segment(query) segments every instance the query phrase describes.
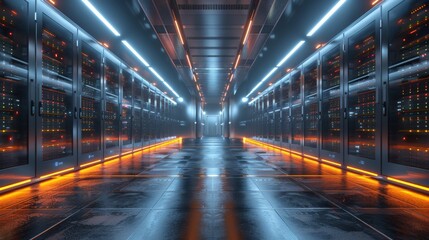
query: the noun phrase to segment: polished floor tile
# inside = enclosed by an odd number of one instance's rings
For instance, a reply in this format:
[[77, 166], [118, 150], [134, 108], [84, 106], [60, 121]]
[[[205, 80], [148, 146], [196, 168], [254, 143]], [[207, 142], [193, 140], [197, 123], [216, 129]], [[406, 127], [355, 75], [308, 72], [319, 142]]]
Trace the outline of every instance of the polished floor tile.
[[425, 239], [429, 234], [429, 196], [360, 175], [347, 172], [272, 149], [258, 147], [248, 144], [243, 145], [240, 140], [226, 140], [219, 138], [205, 138], [201, 140], [184, 139], [181, 144], [174, 144], [124, 157], [14, 191], [0, 196], [0, 239], [173, 239], [359, 239]]

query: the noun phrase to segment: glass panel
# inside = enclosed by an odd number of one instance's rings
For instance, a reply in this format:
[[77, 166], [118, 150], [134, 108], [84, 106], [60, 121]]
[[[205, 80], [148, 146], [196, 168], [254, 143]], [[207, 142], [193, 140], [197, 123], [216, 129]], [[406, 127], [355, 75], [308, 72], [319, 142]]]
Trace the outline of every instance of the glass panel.
[[123, 71], [121, 75], [121, 80], [123, 88], [122, 111], [121, 118], [122, 124], [122, 132], [121, 136], [122, 144], [124, 145], [128, 145], [132, 143], [132, 96], [133, 92], [132, 90], [133, 80], [131, 74], [126, 71]]
[[375, 127], [376, 123], [375, 118], [375, 102], [376, 95], [375, 84], [375, 80], [367, 81], [358, 81], [349, 85], [348, 102], [349, 113], [348, 116], [348, 135], [349, 143], [348, 150], [349, 154], [375, 160]]
[[107, 149], [112, 148], [119, 147], [119, 120], [120, 122], [119, 113], [120, 112], [119, 105], [119, 66], [106, 58], [104, 71], [106, 84], [106, 108], [104, 124], [105, 132], [105, 144]]
[[42, 133], [42, 155], [43, 161], [57, 159], [73, 155], [73, 64], [73, 37], [72, 33], [62, 27], [44, 14], [42, 28], [42, 72], [43, 76], [42, 81]]
[[141, 101], [139, 100], [135, 100], [134, 103], [134, 111], [133, 128], [133, 132], [134, 142], [136, 143], [140, 143], [142, 140], [142, 116]]
[[300, 106], [296, 106], [292, 107], [291, 116], [291, 132], [292, 144], [300, 145], [301, 144], [302, 136], [303, 120], [301, 106], [299, 105]]
[[119, 146], [119, 104], [116, 98], [110, 97], [106, 100], [106, 108], [104, 124], [105, 124], [105, 141], [106, 147], [107, 149], [117, 147]]
[[81, 121], [82, 124], [81, 129], [81, 143], [82, 153], [88, 153], [101, 150], [101, 107], [101, 100], [102, 96], [101, 91], [101, 55], [93, 49], [87, 44], [83, 42], [81, 55], [82, 57], [82, 95], [81, 102], [82, 106]]
[[287, 143], [289, 143], [290, 131], [289, 111], [289, 108], [287, 109], [283, 109], [282, 116], [282, 142]]
[[317, 62], [315, 62], [305, 68], [304, 69], [304, 95], [305, 97], [317, 93], [317, 87], [318, 73], [318, 69]]
[[389, 113], [388, 117], [389, 121], [389, 161], [395, 163], [413, 167], [429, 169], [429, 96], [429, 74], [428, 51], [429, 29], [429, 1], [405, 1], [389, 12]]
[[0, 115], [1, 119], [0, 132], [0, 169], [4, 169], [17, 166], [28, 164], [28, 95], [27, 93], [28, 81], [28, 5], [24, 1], [8, 0], [0, 0], [0, 62]]
[[291, 97], [291, 102], [294, 103], [301, 100], [301, 87], [300, 76], [300, 72], [299, 72], [292, 75], [291, 80], [291, 94], [290, 99]]
[[275, 141], [280, 141], [281, 139], [281, 121], [280, 116], [281, 112], [280, 111], [276, 111], [275, 114], [275, 120], [274, 118], [275, 124]]
[[349, 50], [348, 61], [349, 81], [357, 78], [362, 77], [375, 72], [375, 55], [376, 45], [374, 28], [374, 24], [372, 22], [368, 27], [354, 37], [349, 39]]
[[145, 142], [149, 141], [150, 140], [149, 125], [149, 112], [147, 111], [143, 111], [143, 124], [142, 128], [143, 138]]
[[116, 96], [119, 96], [119, 66], [108, 59], [106, 59], [105, 64], [105, 69], [106, 93]]
[[282, 87], [282, 97], [281, 95], [282, 101], [282, 105], [283, 107], [288, 106], [289, 106], [289, 89], [290, 85], [288, 81], [287, 83], [284, 83]]
[[308, 147], [317, 148], [319, 132], [318, 122], [319, 120], [319, 109], [318, 102], [315, 94], [314, 96], [313, 94], [314, 98], [306, 100], [304, 111], [305, 111], [304, 128], [304, 146]]
[[322, 63], [322, 89], [324, 90], [329, 89], [333, 87], [339, 87], [340, 83], [340, 71], [341, 67], [340, 62], [340, 49], [341, 48], [337, 47], [327, 54], [323, 56]]
[[341, 119], [340, 96], [340, 91], [338, 88], [329, 91], [325, 91], [322, 96], [323, 97], [322, 104], [322, 149], [325, 150], [340, 153], [340, 137]]

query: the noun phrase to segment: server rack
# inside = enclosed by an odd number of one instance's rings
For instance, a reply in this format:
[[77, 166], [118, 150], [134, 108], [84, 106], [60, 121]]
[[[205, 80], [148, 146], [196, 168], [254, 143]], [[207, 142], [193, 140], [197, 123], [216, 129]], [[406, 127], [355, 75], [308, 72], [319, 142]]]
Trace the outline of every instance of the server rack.
[[156, 132], [156, 128], [155, 124], [156, 118], [156, 112], [155, 106], [156, 108], [155, 97], [155, 92], [154, 92], [151, 90], [149, 90], [149, 100], [150, 106], [149, 119], [148, 123], [149, 123], [148, 127], [149, 127], [150, 138], [149, 139], [149, 143], [152, 144], [156, 142], [156, 136], [155, 138]]
[[120, 62], [116, 58], [112, 56], [106, 51], [104, 51], [104, 107], [103, 111], [104, 125], [104, 158], [120, 155], [120, 94], [119, 90], [120, 68]]
[[75, 94], [77, 89], [77, 82], [72, 80], [77, 78], [77, 51], [76, 47], [77, 37], [77, 28], [67, 21], [41, 1], [37, 8], [38, 24], [37, 23], [36, 70], [36, 97], [38, 104], [38, 111], [36, 123], [37, 149], [36, 153], [37, 157], [37, 175], [39, 176], [62, 170], [76, 167], [77, 149], [76, 141], [77, 137], [77, 123], [78, 113]]
[[291, 122], [290, 107], [290, 80], [289, 75], [284, 82], [283, 82], [281, 87], [282, 91], [282, 102], [281, 106], [282, 114], [281, 126], [282, 130], [282, 147], [289, 149], [290, 147], [290, 126]]
[[77, 105], [79, 109], [78, 130], [78, 163], [81, 165], [93, 161], [102, 159], [103, 155], [103, 146], [102, 148], [103, 139], [102, 102], [103, 97], [102, 66], [102, 47], [94, 40], [89, 36], [81, 31], [77, 33], [79, 38], [78, 43], [78, 69], [78, 101]]
[[382, 170], [384, 175], [429, 186], [429, 127], [428, 123], [429, 113], [429, 56], [428, 52], [429, 42], [429, 1], [424, 1], [414, 1], [388, 2], [383, 6], [384, 38], [382, 45], [387, 51], [383, 52], [383, 87], [384, 91], [383, 100], [383, 155]]
[[121, 101], [121, 113], [120, 117], [121, 121], [121, 154], [127, 153], [133, 150], [133, 135], [132, 137], [133, 130], [132, 126], [133, 124], [133, 75], [130, 71], [126, 66], [122, 65], [120, 76], [121, 81], [121, 96], [122, 94]]
[[267, 113], [268, 111], [268, 125], [269, 123], [268, 132], [268, 138], [269, 142], [273, 143], [274, 142], [275, 134], [275, 125], [274, 100], [274, 91], [272, 90], [268, 92]]
[[381, 129], [380, 88], [381, 67], [380, 41], [380, 10], [378, 9], [350, 29], [345, 33], [346, 49], [345, 87], [344, 91], [345, 123], [344, 127], [346, 130], [345, 141], [345, 164], [348, 166], [356, 167], [377, 173], [380, 173], [381, 159], [381, 132], [375, 129]]
[[0, 91], [1, 95], [0, 102], [1, 107], [0, 110], [1, 119], [0, 132], [0, 186], [23, 181], [35, 176], [35, 137], [34, 133], [35, 111], [35, 70], [30, 66], [34, 66], [35, 53], [34, 38], [34, 19], [35, 5], [34, 1], [16, 0], [4, 0], [0, 2], [0, 6], [3, 11], [0, 14], [0, 46], [0, 58], [1, 62], [0, 67]]
[[142, 147], [143, 145], [143, 97], [142, 93], [143, 89], [142, 86], [143, 84], [141, 79], [136, 75], [135, 75], [133, 83], [133, 138], [133, 149], [138, 149]]
[[150, 141], [150, 135], [149, 118], [150, 112], [149, 93], [149, 89], [147, 86], [143, 86], [143, 125], [142, 129], [143, 133], [143, 146], [149, 145]]
[[302, 152], [303, 130], [303, 117], [302, 94], [302, 87], [301, 68], [299, 68], [293, 72], [290, 77], [291, 87], [290, 91], [291, 113], [291, 142], [290, 147], [292, 151]]
[[282, 123], [281, 116], [281, 87], [279, 84], [274, 90], [274, 101], [273, 105], [274, 111], [274, 144], [281, 144], [281, 136], [282, 138], [281, 129], [281, 121]]
[[343, 109], [343, 80], [343, 53], [342, 48], [343, 44], [343, 37], [341, 36], [330, 43], [322, 50], [320, 55], [321, 67], [321, 126], [320, 149], [320, 159], [331, 161], [341, 164], [343, 163], [343, 147], [344, 129], [340, 126], [344, 126]]
[[309, 59], [306, 63], [303, 64], [303, 78], [304, 96], [303, 94], [304, 102], [304, 116], [303, 147], [304, 154], [315, 157], [319, 156], [318, 150], [319, 144], [319, 123], [320, 111], [319, 104], [320, 104], [318, 91], [319, 81], [319, 57], [317, 53], [313, 58]]

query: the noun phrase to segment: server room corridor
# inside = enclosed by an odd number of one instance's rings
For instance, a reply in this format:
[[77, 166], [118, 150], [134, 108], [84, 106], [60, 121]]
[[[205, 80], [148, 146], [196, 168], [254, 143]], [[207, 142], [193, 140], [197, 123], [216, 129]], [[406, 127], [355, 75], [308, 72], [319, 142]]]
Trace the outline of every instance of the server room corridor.
[[365, 176], [345, 172], [329, 166], [322, 166], [310, 160], [272, 149], [221, 138], [205, 138], [197, 141], [189, 140], [135, 154], [82, 170], [78, 173], [71, 173], [50, 181], [23, 188], [19, 193], [12, 193], [0, 196], [0, 239], [218, 239], [425, 239], [429, 231], [427, 227], [429, 221], [429, 196], [413, 193], [396, 186], [383, 183]]
[[304, 239], [429, 239], [429, 0], [76, 0], [0, 0], [0, 240], [29, 239], [147, 239], [151, 240], [178, 239]]

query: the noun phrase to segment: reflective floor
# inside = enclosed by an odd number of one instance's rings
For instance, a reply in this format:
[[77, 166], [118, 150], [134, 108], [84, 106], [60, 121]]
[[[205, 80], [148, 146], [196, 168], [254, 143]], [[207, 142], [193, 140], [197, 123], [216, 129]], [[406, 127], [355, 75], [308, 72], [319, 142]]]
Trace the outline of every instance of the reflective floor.
[[126, 157], [34, 185], [0, 196], [0, 239], [138, 239], [360, 239], [426, 239], [429, 234], [429, 196], [417, 193], [389, 184], [383, 183], [361, 175], [343, 172], [335, 168], [268, 149], [242, 143], [237, 140], [226, 141], [220, 138], [206, 138], [200, 141], [184, 140], [182, 144], [175, 144]]

